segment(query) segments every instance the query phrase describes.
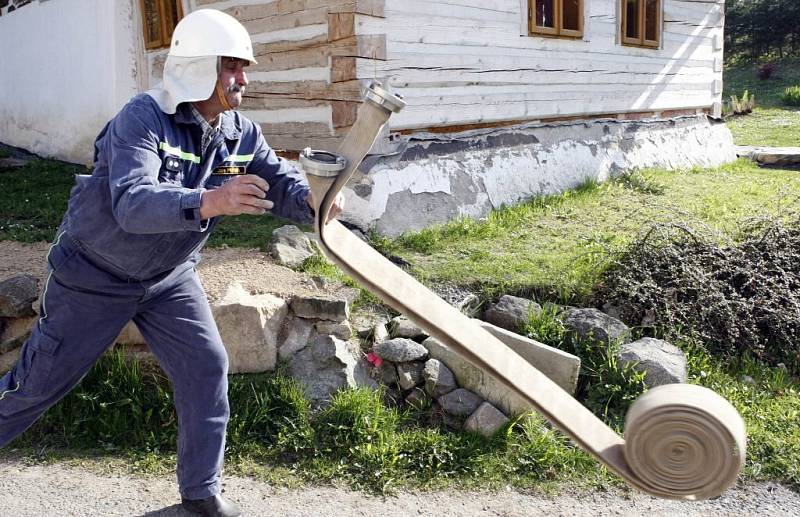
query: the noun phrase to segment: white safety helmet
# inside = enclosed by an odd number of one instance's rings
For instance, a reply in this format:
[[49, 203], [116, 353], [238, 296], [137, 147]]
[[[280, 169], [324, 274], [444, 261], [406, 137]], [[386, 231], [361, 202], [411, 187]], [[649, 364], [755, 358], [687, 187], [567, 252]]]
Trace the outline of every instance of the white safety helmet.
[[174, 29], [170, 48], [164, 68], [162, 85], [146, 92], [156, 100], [162, 110], [169, 114], [175, 113], [178, 104], [185, 102], [202, 101], [208, 99], [214, 91], [218, 76], [218, 59], [224, 56], [242, 59], [255, 64], [250, 36], [244, 26], [232, 16], [214, 9], [201, 9], [192, 12], [183, 18]]

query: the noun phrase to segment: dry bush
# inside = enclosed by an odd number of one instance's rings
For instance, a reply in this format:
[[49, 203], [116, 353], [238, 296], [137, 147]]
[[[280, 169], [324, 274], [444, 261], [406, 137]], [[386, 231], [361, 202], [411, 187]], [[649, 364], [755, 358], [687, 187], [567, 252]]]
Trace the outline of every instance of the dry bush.
[[751, 223], [737, 244], [720, 245], [716, 239], [688, 227], [674, 224], [654, 226], [630, 247], [607, 272], [596, 293], [599, 303], [608, 302], [617, 307], [623, 320], [630, 325], [643, 327], [645, 333], [673, 338], [700, 339], [711, 352], [726, 357], [737, 357], [747, 353], [774, 364], [783, 362], [795, 373], [800, 372], [800, 218], [787, 222], [771, 220]]

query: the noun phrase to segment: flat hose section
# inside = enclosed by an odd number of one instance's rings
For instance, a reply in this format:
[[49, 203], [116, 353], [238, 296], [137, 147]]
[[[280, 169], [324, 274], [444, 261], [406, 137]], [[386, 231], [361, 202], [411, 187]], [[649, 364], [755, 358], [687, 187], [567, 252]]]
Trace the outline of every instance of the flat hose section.
[[392, 263], [335, 220], [326, 223], [332, 203], [370, 149], [392, 113], [402, 110], [404, 101], [374, 83], [367, 90], [356, 121], [335, 153], [306, 149], [299, 160], [313, 192], [316, 213], [315, 230], [325, 254], [347, 274], [394, 309], [407, 316], [427, 332], [514, 391], [580, 446], [635, 488], [658, 497], [686, 500], [700, 500], [718, 496], [736, 481], [745, 459], [746, 435], [743, 419], [729, 402], [709, 389], [689, 384], [666, 385], [651, 389], [634, 402], [627, 414], [624, 439], [556, 384], [500, 341]]

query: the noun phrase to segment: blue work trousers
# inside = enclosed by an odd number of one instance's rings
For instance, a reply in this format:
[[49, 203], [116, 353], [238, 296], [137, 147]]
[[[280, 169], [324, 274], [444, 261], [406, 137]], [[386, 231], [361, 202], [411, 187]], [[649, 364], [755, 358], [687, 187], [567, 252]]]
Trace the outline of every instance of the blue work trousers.
[[60, 234], [47, 256], [50, 270], [42, 298], [40, 316], [23, 348], [18, 362], [0, 381], [0, 447], [5, 446], [26, 429], [46, 410], [70, 391], [116, 338], [129, 320], [134, 321], [172, 383], [179, 426], [177, 475], [181, 494], [186, 498], [201, 499], [218, 493], [229, 410], [227, 395], [228, 358], [192, 261], [148, 281], [132, 280], [110, 273], [66, 234]]

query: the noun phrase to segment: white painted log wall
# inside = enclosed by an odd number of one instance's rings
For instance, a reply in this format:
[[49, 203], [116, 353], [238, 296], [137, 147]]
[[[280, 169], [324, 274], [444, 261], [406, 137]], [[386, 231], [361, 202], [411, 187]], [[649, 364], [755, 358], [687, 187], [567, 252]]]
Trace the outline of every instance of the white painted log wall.
[[[331, 107], [305, 106], [284, 107], [285, 102], [280, 99], [267, 99], [264, 106], [260, 106], [256, 109], [246, 109], [246, 102], [243, 111], [252, 121], [261, 124], [267, 133], [271, 125], [290, 123], [305, 124], [314, 124], [331, 129]], [[305, 23], [302, 19], [302, 13], [298, 13], [297, 26], [275, 30], [251, 30], [251, 38], [254, 45], [279, 42], [302, 42], [327, 35], [328, 23]], [[328, 66], [316, 67], [302, 66], [295, 68], [276, 70], [247, 71], [248, 81], [276, 84], [274, 83], [296, 83], [300, 81], [318, 81], [329, 82], [331, 74], [330, 63]], [[222, 1], [204, 0], [189, 0], [190, 10], [205, 8], [224, 10], [238, 7], [270, 4], [279, 0], [226, 0]]]
[[382, 78], [407, 99], [408, 107], [389, 121], [393, 130], [540, 118], [711, 107], [720, 97], [721, 66], [722, 48], [714, 42], [721, 36], [724, 23], [723, 0], [664, 0], [664, 17], [661, 49], [642, 49], [619, 45], [619, 0], [585, 0], [585, 32], [581, 41], [520, 35], [527, 32], [526, 0], [386, 0], [386, 18], [357, 16], [357, 34], [387, 34], [387, 61], [358, 60], [358, 78]]

